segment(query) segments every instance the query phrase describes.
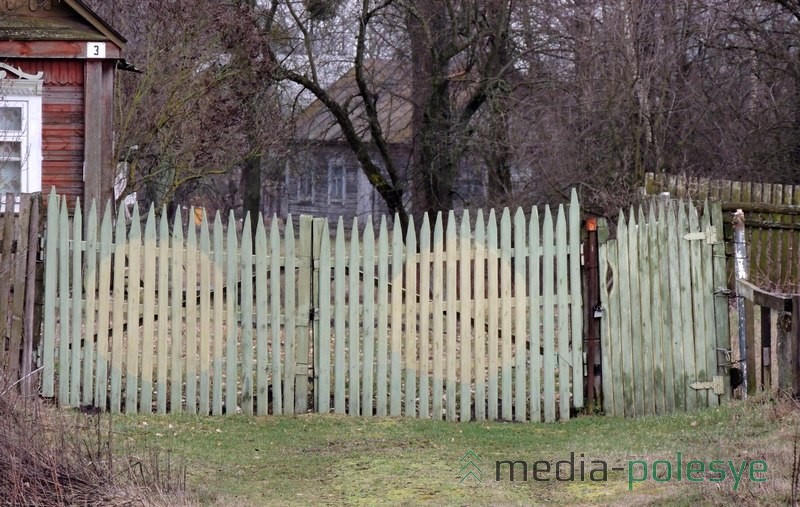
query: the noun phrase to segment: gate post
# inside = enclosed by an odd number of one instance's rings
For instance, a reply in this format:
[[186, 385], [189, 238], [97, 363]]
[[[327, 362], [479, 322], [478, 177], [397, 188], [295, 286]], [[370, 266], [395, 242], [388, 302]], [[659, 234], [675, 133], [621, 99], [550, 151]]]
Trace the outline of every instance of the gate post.
[[[314, 218], [312, 228], [312, 274], [311, 283], [312, 297], [310, 314], [311, 322], [311, 333], [313, 340], [312, 348], [313, 388], [313, 412], [328, 412], [327, 406], [320, 406], [320, 349], [320, 317], [319, 313], [320, 305], [321, 268], [320, 263], [322, 238], [323, 234], [327, 234], [327, 229], [325, 229], [326, 219], [322, 218]], [[330, 276], [329, 272], [324, 276]]]
[[600, 399], [599, 392], [601, 371], [600, 366], [599, 341], [599, 319], [602, 315], [599, 290], [597, 220], [594, 216], [586, 219], [585, 225], [587, 236], [584, 245], [584, 296], [585, 322], [587, 378], [585, 384], [587, 407], [590, 411], [594, 410], [596, 401]]
[[[313, 218], [308, 215], [300, 215], [299, 238], [296, 248], [296, 255], [298, 270], [297, 286], [298, 290], [297, 299], [297, 317], [295, 321], [295, 363], [294, 367], [295, 377], [295, 413], [304, 413], [308, 411], [309, 341], [310, 324], [313, 320], [312, 309], [312, 257], [313, 245], [312, 230]], [[293, 276], [288, 272], [286, 276]]]

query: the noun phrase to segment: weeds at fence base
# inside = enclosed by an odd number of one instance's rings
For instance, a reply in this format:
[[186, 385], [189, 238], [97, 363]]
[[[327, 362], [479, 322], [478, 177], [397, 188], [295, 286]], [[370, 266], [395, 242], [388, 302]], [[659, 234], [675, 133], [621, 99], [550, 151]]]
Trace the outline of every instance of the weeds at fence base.
[[142, 505], [185, 505], [193, 501], [185, 488], [185, 470], [172, 464], [170, 457], [148, 449], [127, 449], [120, 455], [114, 450], [109, 418], [89, 409], [65, 412], [50, 406], [40, 399], [22, 396], [6, 382], [0, 379], [0, 449], [0, 497], [5, 505], [83, 505], [87, 506]]

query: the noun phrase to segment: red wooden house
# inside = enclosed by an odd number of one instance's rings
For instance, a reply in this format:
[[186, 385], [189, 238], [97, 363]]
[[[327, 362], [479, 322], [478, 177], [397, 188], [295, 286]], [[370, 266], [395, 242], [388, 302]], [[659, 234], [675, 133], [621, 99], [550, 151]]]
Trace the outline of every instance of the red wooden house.
[[114, 73], [120, 63], [125, 39], [98, 16], [82, 0], [7, 0], [0, 3], [0, 193], [24, 193], [49, 190], [53, 186], [71, 202], [79, 196], [83, 201], [95, 199], [101, 204], [112, 198], [115, 169], [112, 152]]

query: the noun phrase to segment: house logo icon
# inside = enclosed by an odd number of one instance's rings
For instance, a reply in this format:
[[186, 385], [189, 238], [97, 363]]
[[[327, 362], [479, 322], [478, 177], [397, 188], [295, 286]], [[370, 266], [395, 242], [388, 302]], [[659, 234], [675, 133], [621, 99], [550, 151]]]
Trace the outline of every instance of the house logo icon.
[[482, 461], [478, 455], [469, 449], [466, 454], [460, 459], [459, 483], [463, 483], [470, 478], [470, 477], [478, 482], [482, 482], [482, 471], [476, 463]]

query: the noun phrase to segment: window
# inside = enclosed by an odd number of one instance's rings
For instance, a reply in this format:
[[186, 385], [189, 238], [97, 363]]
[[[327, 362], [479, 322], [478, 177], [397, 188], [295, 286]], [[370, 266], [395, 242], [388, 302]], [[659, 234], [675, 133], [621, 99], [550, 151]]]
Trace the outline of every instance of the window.
[[305, 171], [297, 177], [297, 187], [296, 185], [297, 192], [296, 197], [298, 201], [305, 202], [313, 202], [314, 189], [313, 180], [313, 173], [310, 171]]
[[328, 185], [328, 199], [329, 203], [344, 203], [346, 193], [346, 174], [345, 169], [342, 163], [336, 161], [329, 166]]
[[[30, 75], [0, 62], [0, 84], [0, 194], [11, 193], [28, 193], [41, 191], [42, 183], [42, 74]], [[7, 70], [16, 75], [17, 79], [9, 79]], [[0, 200], [0, 209], [4, 208], [4, 195]]]

